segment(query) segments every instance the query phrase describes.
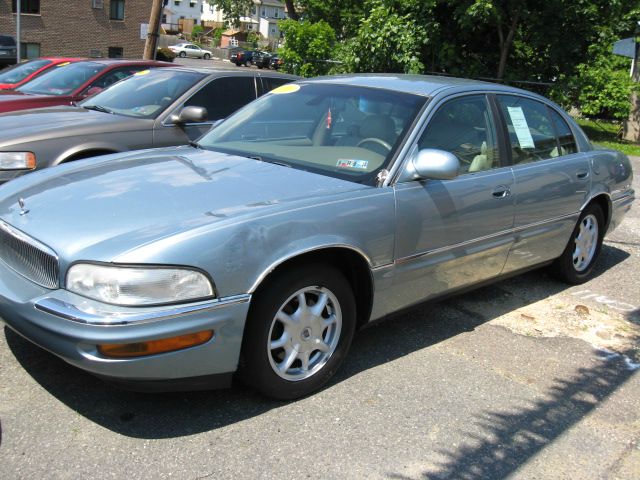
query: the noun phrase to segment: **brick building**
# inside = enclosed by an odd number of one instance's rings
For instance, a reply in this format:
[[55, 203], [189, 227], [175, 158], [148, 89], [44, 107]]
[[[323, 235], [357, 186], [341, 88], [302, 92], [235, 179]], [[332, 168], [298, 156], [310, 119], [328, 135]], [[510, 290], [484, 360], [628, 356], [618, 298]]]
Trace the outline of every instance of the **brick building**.
[[[21, 0], [21, 40], [23, 57], [52, 56], [57, 55], [91, 57], [109, 57], [142, 58], [145, 40], [141, 39], [141, 24], [148, 24], [151, 7], [151, 0]], [[16, 0], [0, 0], [0, 35], [16, 36]]]

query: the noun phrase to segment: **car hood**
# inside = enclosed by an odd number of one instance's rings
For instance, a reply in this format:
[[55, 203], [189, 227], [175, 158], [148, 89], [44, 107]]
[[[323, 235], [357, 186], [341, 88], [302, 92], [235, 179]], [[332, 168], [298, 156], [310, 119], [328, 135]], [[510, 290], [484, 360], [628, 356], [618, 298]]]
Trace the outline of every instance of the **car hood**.
[[125, 130], [129, 131], [135, 129], [137, 125], [146, 124], [149, 120], [139, 119], [89, 110], [80, 107], [66, 106], [56, 106], [47, 108], [23, 110], [7, 113], [0, 117], [0, 147], [49, 138], [56, 138], [95, 133], [104, 133]]
[[0, 219], [52, 248], [65, 261], [84, 259], [112, 262], [118, 255], [172, 235], [201, 228], [218, 228], [262, 215], [277, 209], [289, 209], [302, 204], [315, 204], [319, 195], [324, 197], [367, 187], [355, 183], [251, 159], [187, 147], [176, 147], [123, 154], [115, 154], [77, 162], [27, 175], [0, 187]]

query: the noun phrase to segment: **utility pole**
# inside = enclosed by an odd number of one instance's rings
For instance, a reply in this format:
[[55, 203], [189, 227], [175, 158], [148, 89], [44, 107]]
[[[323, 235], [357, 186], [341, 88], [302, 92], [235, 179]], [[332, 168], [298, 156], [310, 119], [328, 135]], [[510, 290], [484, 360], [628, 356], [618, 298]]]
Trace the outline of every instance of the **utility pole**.
[[[633, 92], [631, 96], [631, 110], [628, 119], [624, 122], [623, 131], [623, 139], [635, 142], [640, 142], [640, 97], [637, 92]], [[635, 43], [635, 55], [632, 61], [631, 75], [632, 82], [636, 83], [640, 82], [640, 20], [637, 24], [634, 37]]]
[[20, 63], [21, 59], [21, 0], [16, 0], [16, 58], [16, 63]]
[[152, 5], [150, 18], [143, 58], [149, 60], [155, 59], [156, 52], [158, 41], [164, 0], [152, 0]]

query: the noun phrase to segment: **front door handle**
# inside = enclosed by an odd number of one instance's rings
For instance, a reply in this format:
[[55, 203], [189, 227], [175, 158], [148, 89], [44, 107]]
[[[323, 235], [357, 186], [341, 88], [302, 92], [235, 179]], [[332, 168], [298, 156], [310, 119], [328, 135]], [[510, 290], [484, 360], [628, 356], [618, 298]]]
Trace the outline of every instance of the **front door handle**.
[[581, 170], [576, 173], [576, 177], [579, 179], [584, 179], [588, 177], [589, 175], [589, 171], [587, 170]]
[[493, 191], [492, 192], [492, 196], [495, 198], [503, 198], [508, 197], [511, 193], [511, 191], [509, 187], [504, 185], [500, 185], [500, 186], [495, 187]]

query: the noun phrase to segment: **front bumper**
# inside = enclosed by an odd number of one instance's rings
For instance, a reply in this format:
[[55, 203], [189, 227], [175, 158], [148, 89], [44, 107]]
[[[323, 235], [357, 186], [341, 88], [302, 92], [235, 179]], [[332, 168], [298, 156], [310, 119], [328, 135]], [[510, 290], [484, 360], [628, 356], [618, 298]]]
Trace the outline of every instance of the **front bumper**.
[[[154, 390], [185, 389], [192, 378], [195, 389], [205, 388], [208, 378], [215, 382], [223, 377], [226, 381], [237, 368], [246, 316], [249, 308], [250, 296], [246, 295], [187, 305], [146, 308], [132, 308], [114, 307], [90, 300], [64, 290], [48, 290], [27, 280], [0, 262], [0, 318], [12, 329], [30, 341], [77, 367], [97, 375], [134, 388], [146, 389], [144, 384], [153, 385]], [[108, 358], [98, 353], [97, 344], [131, 343], [172, 337], [212, 329], [214, 337], [205, 344], [176, 351], [134, 358]], [[160, 387], [165, 382], [167, 389]]]

